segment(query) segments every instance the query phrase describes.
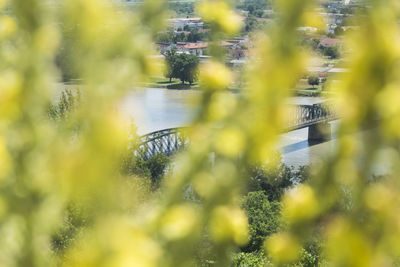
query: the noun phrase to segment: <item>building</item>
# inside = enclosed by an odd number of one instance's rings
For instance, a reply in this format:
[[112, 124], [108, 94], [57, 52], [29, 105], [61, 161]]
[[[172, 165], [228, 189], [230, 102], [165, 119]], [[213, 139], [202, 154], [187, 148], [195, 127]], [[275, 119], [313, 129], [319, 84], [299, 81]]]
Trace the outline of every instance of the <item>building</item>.
[[179, 30], [183, 30], [187, 25], [189, 28], [193, 28], [202, 29], [204, 25], [201, 18], [174, 18], [172, 19], [168, 19], [168, 23], [173, 27], [175, 31]]
[[173, 45], [174, 44], [163, 42], [156, 42], [156, 44], [160, 53], [163, 54], [167, 51], [171, 49], [172, 49]]
[[[161, 42], [157, 42], [156, 44], [161, 54], [162, 54], [169, 50], [173, 48], [176, 48], [178, 53], [185, 53], [195, 55], [201, 57], [207, 55], [206, 51], [209, 47], [209, 43], [207, 42], [195, 42], [197, 43], [189, 42], [178, 42], [175, 44]], [[236, 45], [238, 44], [236, 44], [231, 42], [225, 41], [221, 41], [219, 45], [225, 48], [229, 51], [237, 49], [242, 49]], [[242, 52], [240, 57], [244, 56]], [[238, 54], [241, 52], [235, 52]], [[246, 53], [247, 55], [247, 52], [243, 52]]]
[[[186, 53], [191, 54], [198, 56], [202, 56], [206, 54], [206, 50], [207, 50], [209, 46], [209, 42], [198, 42], [194, 43], [186, 42], [178, 42], [176, 45], [179, 51]], [[225, 48], [229, 50], [234, 48], [235, 44], [230, 42], [224, 41], [220, 41], [220, 46]]]
[[201, 55], [205, 54], [205, 51], [208, 47], [208, 43], [206, 42], [187, 43], [183, 42], [178, 42], [176, 45], [179, 51], [194, 55], [199, 56], [203, 56]]
[[329, 37], [322, 39], [319, 45], [321, 47], [325, 47], [323, 48], [330, 47], [339, 46], [341, 44], [341, 40], [336, 38], [327, 38]]

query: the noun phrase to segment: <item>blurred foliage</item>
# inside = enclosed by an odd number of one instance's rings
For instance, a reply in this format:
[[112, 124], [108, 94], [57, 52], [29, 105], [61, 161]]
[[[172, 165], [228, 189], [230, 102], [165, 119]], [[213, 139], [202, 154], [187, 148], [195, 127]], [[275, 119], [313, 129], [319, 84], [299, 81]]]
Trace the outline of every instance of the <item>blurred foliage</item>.
[[154, 189], [157, 189], [160, 185], [164, 176], [171, 167], [170, 163], [171, 159], [163, 154], [160, 153], [153, 156], [146, 160], [144, 160], [139, 157], [134, 156], [133, 152], [134, 151], [130, 150], [123, 161], [122, 172], [126, 175], [134, 175], [141, 178], [150, 180]]
[[301, 183], [303, 183], [309, 179], [309, 167], [304, 166], [298, 167], [300, 168], [289, 167], [284, 164], [279, 164], [278, 166], [270, 167], [261, 164], [251, 165], [248, 171], [250, 178], [248, 185], [248, 191], [256, 191], [263, 190], [267, 196], [269, 201], [280, 201], [284, 193], [292, 187]]
[[[298, 80], [305, 72], [308, 55], [304, 49], [299, 49], [298, 26], [320, 26], [312, 13], [315, 3], [311, 0], [275, 0], [277, 23], [268, 28], [267, 34], [259, 33], [253, 53], [257, 58], [247, 70], [247, 93], [237, 96], [221, 94], [233, 80], [233, 74], [223, 63], [223, 57], [211, 46], [210, 55], [214, 58], [201, 66], [200, 75], [203, 90], [198, 115], [188, 133], [192, 141], [189, 150], [176, 156], [174, 172], [163, 180], [159, 193], [154, 195], [143, 181], [120, 172], [121, 163], [129, 141], [127, 124], [116, 111], [116, 106], [132, 86], [158, 71], [158, 65], [151, 59], [153, 37], [163, 28], [166, 15], [164, 1], [148, 0], [129, 14], [115, 7], [111, 1], [101, 0], [2, 0], [0, 4], [0, 95], [0, 264], [7, 266], [194, 266], [203, 249], [213, 252], [202, 261], [215, 266], [230, 266], [233, 252], [248, 244], [250, 234], [246, 214], [240, 207], [240, 197], [250, 180], [244, 171], [257, 162], [267, 162], [273, 165], [273, 153], [282, 130], [288, 121], [288, 107], [284, 104]], [[366, 7], [357, 18], [361, 29], [351, 33], [346, 44], [351, 52], [346, 72], [333, 86], [338, 95], [336, 105], [342, 119], [334, 152], [326, 157], [324, 163], [313, 168], [309, 182], [292, 187], [285, 193], [282, 203], [282, 215], [286, 225], [284, 230], [268, 237], [265, 242], [265, 255], [277, 266], [306, 260], [315, 265], [313, 254], [306, 251], [312, 236], [321, 236], [322, 257], [332, 266], [390, 266], [396, 263], [400, 255], [400, 230], [398, 169], [400, 165], [399, 142], [400, 133], [399, 84], [399, 4], [397, 0], [365, 0]], [[68, 66], [82, 83], [84, 102], [68, 114], [68, 120], [79, 126], [79, 134], [72, 132], [48, 119], [50, 102], [64, 73], [56, 58], [66, 39], [72, 50], [67, 52]], [[231, 9], [231, 3], [221, 0], [204, 0], [197, 4], [198, 12], [211, 28], [211, 43], [217, 44], [222, 38], [236, 35], [242, 27], [240, 17]], [[53, 117], [61, 117], [72, 106], [67, 93], [63, 104], [50, 108]], [[373, 179], [375, 170], [383, 162], [390, 163], [392, 170], [384, 179]], [[84, 212], [84, 220], [70, 213], [71, 205]], [[248, 255], [240, 255], [244, 260], [262, 263]], [[190, 190], [199, 198], [198, 202], [189, 198]], [[353, 134], [368, 126], [375, 130]], [[62, 252], [60, 256], [53, 253], [52, 248]], [[214, 158], [210, 165], [210, 151]]]
[[72, 204], [67, 206], [64, 214], [63, 215], [63, 221], [62, 225], [59, 230], [54, 233], [52, 237], [52, 249], [62, 258], [63, 254], [69, 247], [73, 245], [74, 241], [78, 239], [80, 233], [91, 224], [87, 220], [90, 216], [85, 212], [83, 208], [77, 207]]
[[237, 254], [233, 259], [232, 266], [235, 267], [264, 267], [273, 266], [273, 264], [269, 261], [266, 258], [262, 252], [260, 253], [242, 253], [244, 252]]
[[58, 102], [54, 104], [50, 104], [50, 106], [48, 112], [50, 118], [56, 121], [65, 120], [69, 117], [71, 112], [72, 113], [77, 107], [80, 103], [81, 100], [79, 91], [78, 89], [74, 95], [73, 91], [71, 89], [67, 89], [61, 92], [61, 96]]

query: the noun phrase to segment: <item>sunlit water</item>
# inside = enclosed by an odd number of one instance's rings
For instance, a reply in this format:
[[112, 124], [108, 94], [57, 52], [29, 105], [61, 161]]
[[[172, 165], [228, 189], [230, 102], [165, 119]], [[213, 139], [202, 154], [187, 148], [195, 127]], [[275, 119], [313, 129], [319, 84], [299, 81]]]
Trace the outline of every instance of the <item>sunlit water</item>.
[[127, 96], [122, 104], [122, 109], [126, 114], [134, 119], [134, 122], [137, 127], [137, 131], [140, 135], [168, 128], [187, 126], [193, 119], [196, 113], [196, 109], [194, 103], [195, 99], [199, 97], [201, 92], [194, 90], [174, 90], [150, 88], [138, 91], [130, 92]]

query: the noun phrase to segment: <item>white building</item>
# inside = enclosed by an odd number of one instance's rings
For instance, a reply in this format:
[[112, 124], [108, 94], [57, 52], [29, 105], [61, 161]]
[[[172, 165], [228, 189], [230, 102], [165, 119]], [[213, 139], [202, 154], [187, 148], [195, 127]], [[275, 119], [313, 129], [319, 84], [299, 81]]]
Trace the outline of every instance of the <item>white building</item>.
[[204, 24], [201, 18], [174, 18], [168, 20], [169, 23], [174, 29], [176, 32], [178, 29], [182, 29], [183, 30], [185, 26], [188, 26], [190, 28], [195, 28], [199, 29], [203, 28]]

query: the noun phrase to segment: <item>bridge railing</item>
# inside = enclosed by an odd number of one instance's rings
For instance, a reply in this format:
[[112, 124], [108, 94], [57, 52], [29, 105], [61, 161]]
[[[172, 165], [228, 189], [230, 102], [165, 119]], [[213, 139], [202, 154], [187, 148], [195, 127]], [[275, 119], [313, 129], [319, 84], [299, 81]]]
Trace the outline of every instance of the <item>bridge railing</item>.
[[[135, 151], [135, 155], [139, 156], [141, 159], [146, 160], [153, 156], [161, 153], [167, 156], [171, 156], [178, 151], [184, 149], [189, 144], [189, 140], [184, 133], [184, 127], [180, 128], [171, 128], [153, 132], [140, 137], [137, 148]], [[291, 118], [288, 127], [283, 131], [287, 132], [307, 127], [319, 123], [331, 121], [337, 119], [337, 115], [331, 103], [324, 102], [323, 104], [303, 105], [296, 106], [292, 111]]]
[[136, 149], [135, 154], [144, 160], [148, 160], [151, 157], [160, 153], [169, 156], [186, 147], [189, 141], [188, 140], [184, 133], [184, 127], [180, 128], [171, 128], [153, 132], [145, 135], [141, 136]]
[[326, 102], [322, 104], [306, 105], [299, 105], [292, 109], [292, 114], [290, 114], [290, 119], [288, 127], [287, 126], [286, 131], [290, 131], [307, 127], [314, 124], [322, 122], [334, 120], [337, 118], [337, 114], [334, 109], [333, 104]]

